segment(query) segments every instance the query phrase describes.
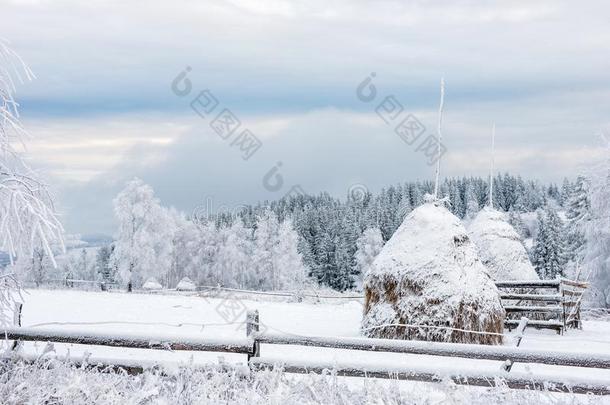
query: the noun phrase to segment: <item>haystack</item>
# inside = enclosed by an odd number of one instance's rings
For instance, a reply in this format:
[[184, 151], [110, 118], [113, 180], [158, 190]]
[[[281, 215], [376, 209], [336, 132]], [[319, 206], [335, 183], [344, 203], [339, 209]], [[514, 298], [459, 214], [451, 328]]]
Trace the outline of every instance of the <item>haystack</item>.
[[162, 285], [153, 277], [146, 279], [146, 281], [141, 288], [144, 290], [152, 291], [155, 290], [159, 290], [163, 289]]
[[197, 286], [187, 277], [183, 277], [177, 285], [176, 288], [177, 291], [197, 291]]
[[470, 240], [465, 229], [458, 219], [437, 201], [420, 206], [409, 214], [395, 233], [382, 249], [365, 277], [365, 305], [362, 329], [365, 335], [371, 337], [488, 344], [501, 344], [505, 313], [500, 301], [499, 293], [486, 269], [478, 258], [474, 244]]
[[469, 227], [469, 235], [477, 247], [480, 259], [487, 268], [493, 280], [498, 281], [523, 280], [539, 280], [538, 276], [528, 257], [526, 250], [517, 232], [508, 222], [505, 214], [491, 208], [487, 207], [480, 211]]

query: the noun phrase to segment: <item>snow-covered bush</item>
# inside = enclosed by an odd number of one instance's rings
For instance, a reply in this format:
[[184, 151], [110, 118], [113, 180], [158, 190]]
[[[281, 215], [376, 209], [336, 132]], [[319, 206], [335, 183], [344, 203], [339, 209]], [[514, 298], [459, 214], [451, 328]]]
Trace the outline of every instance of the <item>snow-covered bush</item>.
[[529, 259], [527, 252], [517, 232], [508, 222], [505, 214], [491, 208], [487, 207], [480, 211], [468, 228], [470, 237], [477, 247], [480, 259], [488, 270], [491, 277], [496, 281], [511, 280], [535, 280], [539, 278]]
[[[365, 307], [362, 328], [364, 334], [370, 337], [397, 338], [438, 341], [495, 344], [501, 343], [505, 313], [500, 301], [499, 293], [486, 269], [477, 256], [476, 249], [459, 220], [437, 201], [421, 205], [411, 213], [383, 248], [365, 277]], [[470, 333], [465, 331], [474, 331], [479, 333]]]

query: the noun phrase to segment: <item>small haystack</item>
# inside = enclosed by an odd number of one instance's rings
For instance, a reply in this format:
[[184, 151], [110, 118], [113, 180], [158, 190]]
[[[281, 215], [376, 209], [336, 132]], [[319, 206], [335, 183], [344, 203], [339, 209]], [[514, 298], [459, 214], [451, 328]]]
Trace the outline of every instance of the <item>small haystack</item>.
[[[505, 314], [501, 304], [498, 291], [484, 266], [477, 257], [476, 249], [460, 221], [439, 202], [425, 203], [410, 213], [379, 254], [365, 277], [365, 307], [362, 325], [363, 333], [370, 337], [470, 343], [501, 344]], [[392, 324], [411, 325], [407, 326], [391, 326]], [[467, 331], [484, 332], [488, 333], [475, 333]]]
[[162, 290], [163, 288], [161, 284], [153, 277], [146, 279], [146, 281], [141, 288], [144, 290], [152, 291], [157, 290]]
[[197, 286], [187, 277], [183, 277], [177, 285], [176, 288], [177, 291], [197, 291]]
[[480, 211], [469, 227], [469, 234], [477, 247], [480, 259], [489, 271], [491, 278], [497, 281], [524, 280], [538, 280], [539, 278], [529, 259], [526, 251], [517, 232], [508, 222], [505, 214], [491, 208], [487, 207]]

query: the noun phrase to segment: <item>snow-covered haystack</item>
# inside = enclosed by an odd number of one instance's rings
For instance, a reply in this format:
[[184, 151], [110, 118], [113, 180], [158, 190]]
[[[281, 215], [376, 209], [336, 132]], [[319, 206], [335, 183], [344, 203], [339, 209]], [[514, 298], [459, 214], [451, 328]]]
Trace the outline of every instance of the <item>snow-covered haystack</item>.
[[512, 280], [535, 280], [539, 278], [529, 259], [526, 251], [517, 232], [507, 221], [505, 214], [491, 208], [487, 207], [480, 211], [469, 227], [469, 235], [477, 247], [480, 259], [489, 271], [491, 278], [497, 281]]
[[155, 290], [159, 290], [163, 289], [162, 285], [153, 277], [152, 277], [146, 280], [142, 287], [143, 290], [148, 290], [150, 291]]
[[197, 286], [187, 277], [183, 277], [177, 285], [176, 288], [177, 291], [197, 291]]
[[[381, 251], [365, 277], [365, 307], [362, 325], [363, 333], [370, 337], [425, 340], [432, 341], [495, 344], [501, 344], [505, 314], [499, 297], [499, 293], [486, 269], [478, 258], [475, 248], [460, 220], [439, 203], [426, 203], [410, 213]], [[410, 325], [406, 326], [388, 326], [393, 324]]]

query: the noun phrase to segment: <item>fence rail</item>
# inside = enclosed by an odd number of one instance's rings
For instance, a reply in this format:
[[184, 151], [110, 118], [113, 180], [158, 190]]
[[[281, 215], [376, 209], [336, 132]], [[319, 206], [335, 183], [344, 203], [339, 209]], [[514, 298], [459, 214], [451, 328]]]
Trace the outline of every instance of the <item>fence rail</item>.
[[247, 338], [239, 339], [224, 338], [220, 339], [179, 337], [168, 335], [147, 335], [94, 333], [86, 330], [78, 330], [64, 331], [48, 328], [37, 328], [14, 327], [2, 329], [0, 333], [5, 339], [19, 341], [37, 341], [63, 343], [145, 349], [185, 351], [201, 351], [235, 353], [248, 354], [252, 349], [253, 341]]
[[362, 338], [310, 336], [303, 336], [284, 334], [275, 334], [266, 333], [253, 335], [255, 339], [262, 344], [283, 345], [292, 345], [365, 351], [398, 353], [485, 360], [511, 361], [515, 362], [606, 369], [610, 369], [610, 355], [598, 354], [586, 354], [575, 352], [553, 352], [505, 346], [488, 346], [472, 344], [450, 343]]
[[[293, 362], [286, 364], [281, 364], [285, 372], [302, 374], [311, 373], [321, 374], [331, 370], [340, 376], [378, 378], [389, 378], [403, 380], [425, 382], [440, 382], [449, 377], [455, 384], [485, 387], [493, 387], [503, 384], [512, 389], [547, 390], [558, 392], [585, 394], [610, 395], [610, 389], [606, 381], [593, 381], [573, 378], [568, 381], [555, 380], [520, 374], [507, 374], [500, 377], [494, 374], [467, 371], [453, 372], [439, 372], [433, 369], [420, 367], [400, 368], [395, 367], [345, 366], [339, 366], [329, 362], [325, 364], [310, 364], [306, 362]], [[257, 358], [250, 361], [251, 367], [255, 369], [267, 369], [277, 366], [278, 362], [272, 359]]]
[[[417, 381], [436, 382], [446, 377], [458, 384], [490, 387], [501, 384], [518, 389], [548, 389], [553, 391], [610, 395], [610, 380], [571, 379], [567, 382], [549, 378], [509, 373], [514, 362], [602, 369], [610, 369], [610, 355], [599, 353], [557, 352], [527, 349], [508, 346], [486, 346], [482, 345], [344, 337], [304, 336], [288, 334], [262, 333], [258, 330], [261, 323], [258, 311], [248, 311], [246, 319], [246, 338], [219, 338], [179, 337], [167, 334], [148, 335], [96, 333], [85, 330], [59, 330], [50, 328], [22, 327], [17, 326], [0, 330], [6, 339], [17, 341], [36, 341], [147, 349], [221, 352], [247, 355], [249, 368], [256, 369], [280, 366], [288, 373], [322, 373], [329, 369], [343, 376], [387, 378]], [[502, 365], [495, 373], [466, 370], [455, 370], [444, 372], [414, 365], [408, 368], [398, 368], [391, 365], [367, 365], [310, 363], [277, 360], [261, 357], [261, 345], [289, 345], [375, 352], [384, 352], [471, 359], [501, 361]], [[139, 367], [130, 363], [125, 370], [132, 373], [144, 370], [145, 366]], [[520, 330], [516, 339], [521, 340], [526, 323], [530, 322], [524, 318], [520, 322]], [[113, 369], [124, 368], [119, 363], [106, 365]], [[22, 347], [18, 344], [13, 347]]]

